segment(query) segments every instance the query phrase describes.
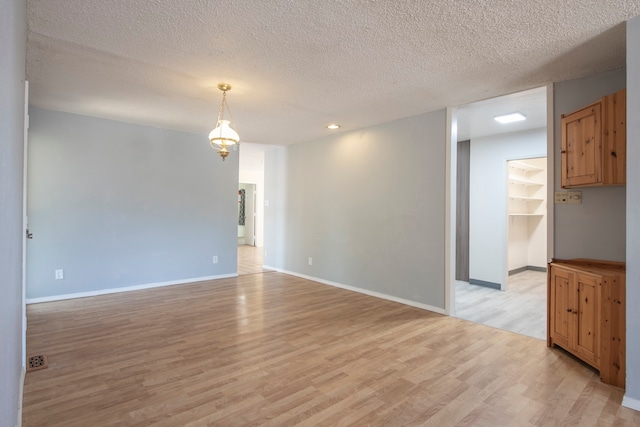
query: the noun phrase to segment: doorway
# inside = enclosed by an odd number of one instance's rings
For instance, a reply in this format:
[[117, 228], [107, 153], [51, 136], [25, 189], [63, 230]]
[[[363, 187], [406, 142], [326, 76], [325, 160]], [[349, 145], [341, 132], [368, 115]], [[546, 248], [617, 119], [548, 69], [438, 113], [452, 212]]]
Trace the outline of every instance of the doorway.
[[253, 274], [263, 272], [263, 256], [262, 247], [257, 247], [257, 185], [250, 183], [240, 183], [238, 193], [238, 275]]
[[546, 198], [547, 192], [547, 161], [546, 156], [535, 158], [521, 158], [507, 161], [508, 180], [507, 208], [508, 206], [507, 255], [508, 276], [512, 276], [528, 270], [531, 271], [546, 272], [546, 256], [547, 238], [546, 233], [547, 223], [546, 210], [547, 202]]
[[[277, 147], [269, 145], [245, 142], [239, 146], [239, 179], [238, 190], [244, 190], [245, 206], [245, 221], [241, 229], [240, 218], [240, 209], [238, 213], [238, 275], [253, 274], [266, 271], [263, 267], [265, 255], [263, 247], [265, 224], [264, 220], [265, 202], [265, 184], [264, 180], [265, 164], [265, 152]], [[253, 215], [246, 214], [251, 211]]]
[[[537, 270], [546, 270], [547, 244], [546, 206], [547, 152], [548, 141], [547, 116], [547, 88], [539, 88], [524, 92], [462, 106], [454, 110], [450, 116], [452, 125], [450, 148], [452, 152], [450, 166], [453, 171], [451, 189], [455, 195], [449, 208], [452, 216], [449, 224], [455, 224], [455, 234], [450, 235], [452, 262], [449, 266], [450, 281], [448, 311], [457, 317], [543, 339], [546, 334], [546, 273]], [[497, 116], [516, 111], [523, 112], [528, 120], [523, 123], [503, 127], [493, 119]], [[525, 178], [514, 184], [518, 177], [544, 180], [542, 185], [527, 183]], [[530, 244], [526, 242], [532, 235], [543, 239]], [[466, 211], [468, 218], [460, 218], [458, 214]]]

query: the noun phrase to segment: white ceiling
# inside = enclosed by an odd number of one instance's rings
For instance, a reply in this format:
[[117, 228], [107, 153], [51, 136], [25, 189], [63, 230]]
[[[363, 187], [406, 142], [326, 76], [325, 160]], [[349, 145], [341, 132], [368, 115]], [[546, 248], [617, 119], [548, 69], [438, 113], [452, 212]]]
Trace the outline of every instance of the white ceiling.
[[[462, 141], [491, 135], [514, 132], [546, 127], [547, 121], [547, 107], [546, 86], [469, 104], [457, 108], [458, 130], [458, 141]], [[501, 115], [509, 114], [519, 112], [526, 116], [526, 120], [507, 124], [500, 124], [494, 118]]]
[[189, 0], [28, 0], [28, 44], [27, 75], [30, 82], [30, 103], [40, 107], [204, 134], [204, 139], [214, 124], [221, 97], [217, 82], [232, 83], [228, 98], [242, 141], [281, 145], [315, 139], [329, 133], [323, 125], [335, 121], [342, 125], [341, 132], [447, 107], [459, 105], [621, 67], [625, 64], [625, 20], [640, 14], [640, 0], [593, 1], [573, 0], [510, 1], [336, 0], [235, 0], [223, 1]]

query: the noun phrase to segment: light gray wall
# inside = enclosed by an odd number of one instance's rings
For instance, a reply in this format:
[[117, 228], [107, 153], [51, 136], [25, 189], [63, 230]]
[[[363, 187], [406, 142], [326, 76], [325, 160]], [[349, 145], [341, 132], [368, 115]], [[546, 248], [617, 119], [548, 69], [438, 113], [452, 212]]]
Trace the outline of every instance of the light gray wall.
[[2, 276], [0, 283], [0, 427], [13, 427], [18, 419], [20, 382], [23, 363], [22, 358], [22, 215], [23, 142], [24, 134], [24, 91], [26, 40], [26, 2], [19, 0], [3, 0], [0, 4], [0, 36], [2, 53], [0, 58], [0, 137], [0, 269]]
[[[191, 134], [66, 113], [33, 108], [30, 112], [28, 192], [30, 229], [35, 237], [28, 243], [27, 298], [37, 298], [236, 273], [237, 269], [237, 212], [238, 156], [233, 154], [224, 162], [209, 146], [206, 135]], [[55, 269], [64, 269], [64, 280], [54, 280]], [[218, 255], [219, 263], [214, 265], [211, 258]]]
[[[266, 153], [265, 169], [266, 195], [269, 205], [266, 209], [265, 264], [302, 274], [444, 309], [445, 167], [445, 110], [435, 112], [291, 146]], [[307, 265], [308, 256], [313, 258], [313, 266]]]
[[288, 192], [288, 178], [287, 164], [288, 154], [287, 147], [265, 151], [264, 174], [264, 222], [263, 265], [275, 268], [284, 268], [284, 260], [286, 249], [285, 244], [287, 233], [287, 212], [286, 208]]
[[506, 260], [507, 218], [507, 160], [546, 156], [546, 130], [542, 128], [528, 131], [488, 136], [471, 140], [470, 147], [470, 213], [469, 278], [494, 283], [503, 284], [507, 270]]
[[[587, 258], [618, 261], [625, 261], [625, 187], [582, 188], [582, 205], [556, 204], [554, 208], [554, 235], [554, 248], [555, 258], [563, 259], [576, 258]], [[560, 175], [561, 126], [560, 115], [572, 112], [607, 95], [626, 87], [626, 74], [624, 69], [554, 84], [555, 138], [555, 192], [561, 189]], [[634, 163], [627, 162], [632, 167]]]
[[627, 332], [626, 336], [627, 354], [626, 359], [627, 367], [626, 390], [626, 397], [636, 399], [636, 410], [640, 405], [640, 310], [640, 266], [638, 262], [640, 258], [640, 183], [640, 170], [637, 166], [640, 161], [640, 15], [627, 22], [627, 164], [628, 162], [626, 191], [627, 201], [626, 214], [628, 219], [627, 226], [626, 254], [627, 276], [627, 286], [626, 290], [627, 304]]

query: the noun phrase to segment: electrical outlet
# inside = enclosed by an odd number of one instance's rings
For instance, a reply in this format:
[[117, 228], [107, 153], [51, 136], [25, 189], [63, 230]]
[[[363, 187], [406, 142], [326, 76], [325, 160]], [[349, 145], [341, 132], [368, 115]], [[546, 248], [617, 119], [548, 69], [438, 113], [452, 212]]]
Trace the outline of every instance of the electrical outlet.
[[63, 269], [57, 269], [59, 270], [55, 270], [55, 280], [60, 280], [64, 279], [64, 274]]
[[310, 267], [313, 263], [312, 257], [308, 257], [308, 264]]
[[554, 195], [554, 202], [557, 204], [564, 204], [568, 203], [569, 193], [565, 191], [560, 191], [562, 192], [555, 192]]
[[581, 191], [568, 191], [567, 203], [572, 204], [581, 204], [582, 202], [582, 195]]
[[218, 256], [213, 256], [212, 258], [212, 262], [213, 264], [217, 264], [218, 262]]

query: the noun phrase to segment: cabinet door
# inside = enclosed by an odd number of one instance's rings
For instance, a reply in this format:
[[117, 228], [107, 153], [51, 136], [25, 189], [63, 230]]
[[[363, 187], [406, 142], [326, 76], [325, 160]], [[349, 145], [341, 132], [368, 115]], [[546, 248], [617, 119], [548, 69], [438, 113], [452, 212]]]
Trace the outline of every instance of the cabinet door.
[[571, 332], [570, 331], [572, 316], [573, 295], [572, 288], [573, 274], [568, 271], [552, 266], [550, 276], [550, 328], [549, 332], [554, 343], [561, 346], [566, 349], [569, 349]]
[[600, 313], [599, 308], [599, 290], [600, 277], [582, 274], [577, 274], [575, 284], [577, 296], [577, 304], [574, 310], [575, 328], [574, 326], [573, 346], [580, 357], [597, 368], [599, 368], [599, 349], [600, 343], [599, 338]]
[[573, 113], [562, 117], [561, 183], [562, 187], [577, 186], [598, 183], [602, 182], [602, 145], [601, 122], [601, 103], [597, 103]]

